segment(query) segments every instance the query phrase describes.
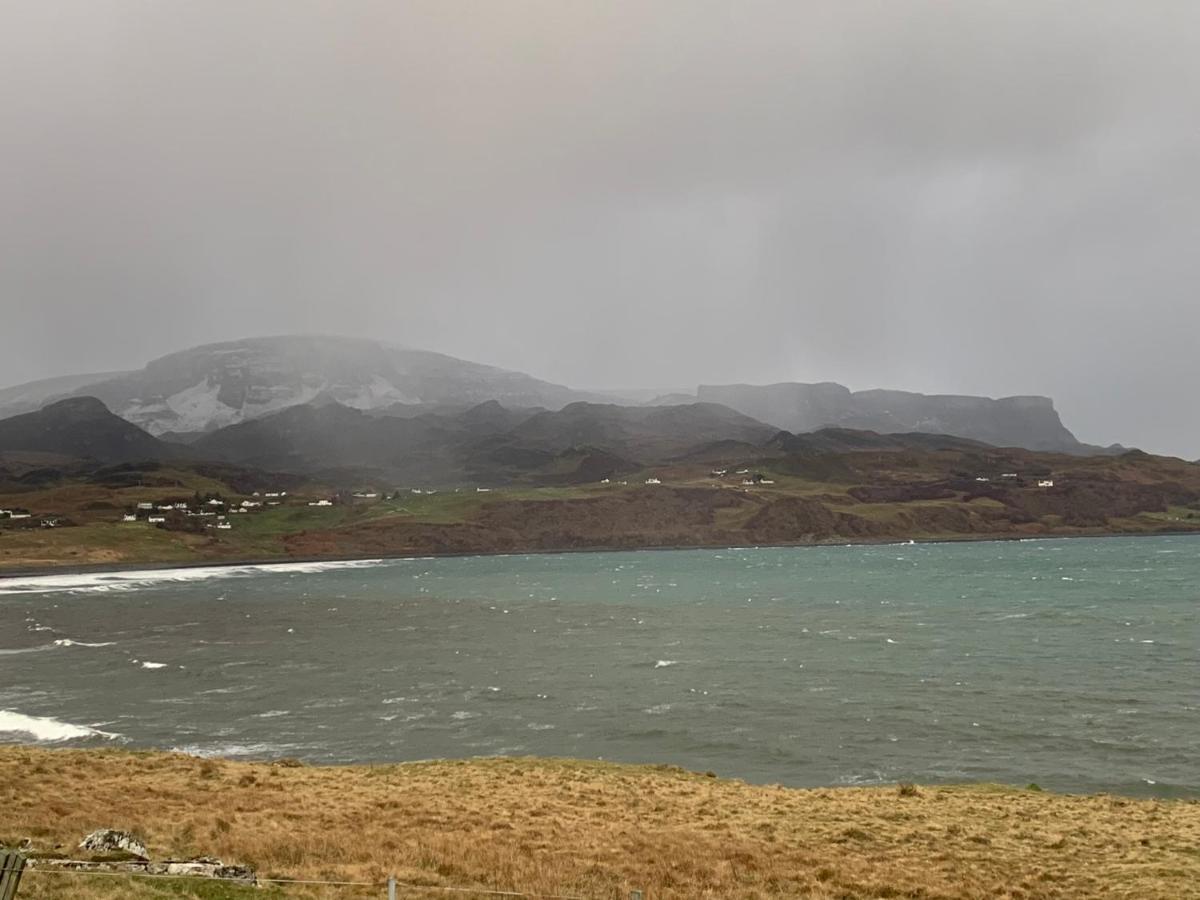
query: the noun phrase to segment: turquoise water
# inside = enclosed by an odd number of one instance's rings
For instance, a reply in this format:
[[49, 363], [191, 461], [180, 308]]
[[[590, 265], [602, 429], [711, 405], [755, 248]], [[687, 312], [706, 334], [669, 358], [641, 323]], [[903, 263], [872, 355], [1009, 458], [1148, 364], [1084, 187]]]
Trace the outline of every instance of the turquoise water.
[[58, 576], [0, 581], [0, 740], [183, 749], [194, 753], [254, 757], [293, 756], [317, 762], [377, 761], [494, 754], [559, 755], [674, 764], [754, 781], [801, 785], [870, 783], [895, 780], [1036, 782], [1049, 789], [1200, 796], [1200, 653], [1200, 538], [1159, 538], [510, 556]]

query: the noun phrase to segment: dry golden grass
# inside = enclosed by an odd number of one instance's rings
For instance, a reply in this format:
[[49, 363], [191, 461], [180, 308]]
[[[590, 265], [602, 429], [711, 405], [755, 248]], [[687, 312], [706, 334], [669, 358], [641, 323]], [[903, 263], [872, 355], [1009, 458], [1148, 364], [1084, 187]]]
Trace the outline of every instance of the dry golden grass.
[[[142, 835], [155, 856], [209, 854], [255, 866], [262, 875], [382, 881], [389, 872], [415, 884], [480, 887], [615, 898], [641, 887], [649, 900], [663, 898], [1172, 898], [1200, 897], [1200, 803], [1066, 795], [988, 786], [801, 790], [716, 779], [678, 769], [549, 759], [489, 759], [349, 767], [293, 767], [214, 761], [173, 754], [0, 748], [0, 839], [33, 838], [36, 849], [73, 848], [83, 834], [97, 827], [123, 828]], [[121, 879], [79, 879], [33, 873], [22, 884], [22, 898], [239, 897], [239, 892], [212, 894], [193, 886], [170, 891]], [[316, 892], [303, 896], [383, 896], [374, 892]]]

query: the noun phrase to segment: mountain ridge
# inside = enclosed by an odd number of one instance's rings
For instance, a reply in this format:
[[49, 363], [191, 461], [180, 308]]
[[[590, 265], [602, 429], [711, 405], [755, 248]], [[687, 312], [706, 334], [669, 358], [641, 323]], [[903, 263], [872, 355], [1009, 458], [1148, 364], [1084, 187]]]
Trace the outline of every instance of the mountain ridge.
[[[559, 407], [577, 400], [597, 399], [593, 395], [538, 379], [523, 373], [463, 360], [448, 355], [361, 338], [311, 335], [277, 335], [206, 344], [171, 353], [150, 361], [143, 368], [90, 383], [74, 383], [63, 394], [67, 396], [95, 396], [117, 414], [153, 434], [206, 432], [306, 403], [329, 402], [367, 410], [398, 404], [470, 404], [496, 399], [505, 405]], [[42, 381], [23, 385], [25, 395], [44, 393]], [[26, 411], [0, 403], [0, 417]]]
[[[178, 444], [190, 444], [224, 427], [252, 421], [300, 406], [335, 404], [377, 416], [413, 419], [432, 413], [461, 412], [490, 401], [498, 404], [508, 422], [515, 424], [512, 410], [558, 412], [576, 402], [612, 403], [612, 396], [581, 391], [518, 372], [437, 353], [364, 338], [314, 335], [276, 335], [205, 344], [161, 356], [135, 371], [52, 378], [0, 390], [0, 418], [29, 411], [67, 396], [95, 396], [125, 420]], [[807, 434], [829, 426], [890, 434], [913, 432], [949, 434], [994, 445], [1080, 454], [1121, 452], [1123, 447], [1102, 448], [1081, 443], [1063, 424], [1051, 398], [1034, 395], [997, 398], [875, 389], [855, 392], [835, 382], [766, 384], [701, 384], [693, 394], [642, 391], [618, 401], [621, 408], [663, 409], [713, 402], [779, 430]], [[733, 438], [722, 433], [711, 440]]]
[[119, 463], [178, 458], [186, 454], [183, 448], [160, 441], [135, 425], [114, 414], [98, 399], [91, 397], [72, 397], [49, 404], [41, 409], [0, 420], [0, 451], [43, 452], [94, 460], [104, 463]]
[[825, 428], [843, 428], [887, 434], [914, 432], [952, 435], [998, 446], [1016, 446], [1028, 449], [1070, 453], [1121, 452], [1123, 447], [1100, 448], [1082, 443], [1064, 426], [1051, 398], [1038, 395], [1021, 395], [998, 398], [952, 394], [932, 394], [884, 389], [855, 391], [835, 382], [806, 383], [784, 382], [766, 385], [734, 384], [698, 386], [697, 399], [720, 403], [792, 433], [809, 433]]

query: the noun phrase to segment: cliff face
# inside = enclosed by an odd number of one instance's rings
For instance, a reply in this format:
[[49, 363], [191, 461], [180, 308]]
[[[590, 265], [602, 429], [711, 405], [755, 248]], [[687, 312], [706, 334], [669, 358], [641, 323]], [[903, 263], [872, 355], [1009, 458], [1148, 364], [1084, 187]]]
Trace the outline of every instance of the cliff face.
[[771, 385], [700, 385], [698, 399], [724, 405], [791, 432], [810, 432], [826, 427], [841, 427], [888, 433], [920, 432], [948, 434], [1000, 446], [1014, 446], [1037, 450], [1081, 452], [1086, 449], [1062, 423], [1049, 397], [1022, 396], [997, 399], [956, 395], [928, 395], [904, 391], [876, 390], [853, 392], [835, 383], [783, 383]]

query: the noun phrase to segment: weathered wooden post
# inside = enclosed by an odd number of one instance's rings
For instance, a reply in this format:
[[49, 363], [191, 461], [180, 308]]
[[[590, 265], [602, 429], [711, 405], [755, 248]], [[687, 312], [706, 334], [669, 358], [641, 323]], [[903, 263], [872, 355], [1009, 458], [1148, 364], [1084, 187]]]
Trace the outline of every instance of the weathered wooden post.
[[630, 900], [644, 900], [644, 896], [641, 890], [635, 889], [630, 891]]
[[[397, 883], [394, 875], [390, 875], [387, 882], [388, 894], [388, 900], [396, 900], [397, 896]], [[4, 900], [1, 897], [0, 900]]]
[[13, 900], [16, 896], [17, 889], [20, 882], [25, 863], [25, 856], [17, 851], [6, 851], [0, 850], [0, 900]]

